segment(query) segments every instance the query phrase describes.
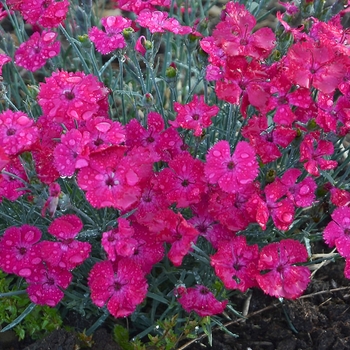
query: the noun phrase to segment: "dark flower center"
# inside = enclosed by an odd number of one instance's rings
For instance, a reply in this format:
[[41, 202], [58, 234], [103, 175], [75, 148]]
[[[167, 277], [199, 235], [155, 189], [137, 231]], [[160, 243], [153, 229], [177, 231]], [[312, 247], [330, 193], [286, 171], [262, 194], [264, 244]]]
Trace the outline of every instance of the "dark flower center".
[[113, 179], [114, 178], [109, 177], [106, 181], [105, 184], [108, 186], [114, 186], [115, 184], [115, 183]]
[[24, 247], [20, 247], [22, 248], [19, 248], [19, 252], [21, 255], [25, 255], [27, 251], [28, 250]]
[[114, 286], [115, 291], [120, 291], [121, 290], [123, 285], [121, 284], [122, 283], [116, 282], [115, 281]]
[[11, 136], [15, 134], [16, 132], [17, 131], [13, 128], [11, 128], [7, 130], [7, 136]]
[[192, 117], [192, 119], [196, 121], [199, 120], [200, 116], [198, 114], [194, 114]]
[[152, 143], [156, 140], [151, 136], [150, 136], [146, 138], [146, 140], [148, 143]]
[[99, 146], [105, 142], [100, 138], [99, 138], [97, 139], [96, 139], [94, 143], [96, 145], [94, 146]]
[[71, 100], [73, 100], [75, 96], [73, 92], [71, 91], [68, 91], [64, 92], [64, 94], [66, 98], [66, 99]]
[[186, 180], [183, 180], [182, 185], [184, 187], [186, 187], [190, 184], [188, 180], [184, 179]]
[[235, 162], [231, 161], [227, 164], [227, 168], [230, 170], [234, 169], [234, 163]]
[[49, 277], [50, 278], [48, 278], [46, 283], [49, 285], [51, 285], [51, 286], [55, 284], [55, 283], [54, 279]]
[[209, 289], [204, 287], [200, 289], [200, 294], [206, 295], [210, 293]]

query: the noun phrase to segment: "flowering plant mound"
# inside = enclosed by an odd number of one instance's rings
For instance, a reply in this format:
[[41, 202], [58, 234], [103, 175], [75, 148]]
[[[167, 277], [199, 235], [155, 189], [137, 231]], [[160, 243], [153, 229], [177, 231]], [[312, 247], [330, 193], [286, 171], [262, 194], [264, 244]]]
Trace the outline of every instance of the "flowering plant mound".
[[[347, 9], [326, 8], [323, 1], [302, 1], [299, 7], [281, 2], [287, 12], [277, 14], [276, 28], [257, 28], [257, 18], [264, 16], [264, 1], [228, 2], [222, 9], [219, 21], [209, 32], [208, 19], [204, 17], [211, 2], [180, 3], [165, 1], [120, 1], [115, 4], [124, 14], [98, 15], [100, 9], [91, 2], [0, 0], [0, 92], [1, 96], [0, 125], [0, 270], [18, 277], [18, 282], [33, 304], [72, 309], [98, 319], [86, 333], [91, 333], [107, 319], [129, 317], [136, 346], [141, 338], [151, 332], [167, 337], [170, 330], [155, 327], [157, 321], [178, 320], [178, 337], [172, 343], [174, 348], [183, 335], [199, 331], [209, 333], [214, 324], [222, 325], [220, 314], [230, 317], [240, 311], [233, 308], [235, 295], [256, 287], [273, 297], [295, 299], [304, 293], [312, 277], [309, 266], [317, 267], [312, 242], [322, 240], [346, 261], [345, 276], [350, 278], [350, 224], [349, 157], [342, 140], [350, 131], [350, 106], [348, 30], [341, 25]], [[5, 30], [5, 23], [13, 25], [16, 41]], [[295, 28], [291, 24], [300, 13], [302, 25]]]

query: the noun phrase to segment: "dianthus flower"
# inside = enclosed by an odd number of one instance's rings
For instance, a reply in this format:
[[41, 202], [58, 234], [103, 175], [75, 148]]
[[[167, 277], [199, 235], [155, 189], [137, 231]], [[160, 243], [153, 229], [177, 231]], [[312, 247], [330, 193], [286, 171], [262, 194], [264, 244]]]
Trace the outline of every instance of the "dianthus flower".
[[[7, 17], [8, 15], [7, 11], [6, 11], [1, 3], [0, 4], [0, 21]], [[0, 70], [0, 76], [1, 74], [1, 68]]]
[[336, 168], [338, 164], [336, 161], [323, 159], [327, 155], [332, 155], [334, 151], [334, 147], [331, 141], [321, 140], [317, 140], [313, 135], [309, 134], [304, 137], [304, 139], [300, 145], [300, 162], [305, 162], [304, 167], [308, 173], [314, 176], [320, 176], [320, 170], [330, 170]]
[[325, 93], [333, 93], [342, 79], [344, 73], [347, 69], [347, 62], [344, 56], [338, 55], [338, 53], [331, 47], [322, 42], [303, 41], [292, 45], [289, 49], [286, 59], [286, 75], [293, 83], [305, 88], [309, 88], [313, 87]]
[[19, 9], [24, 19], [29, 23], [33, 25], [38, 24], [46, 28], [55, 28], [59, 26], [65, 19], [68, 12], [69, 4], [69, 0], [56, 1], [58, 0], [26, 0], [21, 4]]
[[26, 69], [33, 72], [39, 69], [45, 65], [48, 59], [50, 59], [58, 55], [60, 51], [60, 43], [57, 41], [55, 41], [58, 35], [57, 33], [50, 31], [44, 31], [40, 34], [39, 32], [35, 32], [27, 41], [22, 43], [16, 51], [14, 56], [16, 65], [17, 65]]
[[154, 11], [156, 10], [156, 6], [166, 7], [170, 7], [171, 1], [169, 0], [135, 0], [137, 1], [129, 0], [118, 0], [118, 8], [125, 11], [131, 11], [137, 14], [139, 14], [142, 10], [147, 9]]
[[258, 165], [254, 149], [245, 141], [239, 141], [232, 156], [230, 154], [230, 146], [228, 142], [223, 140], [215, 144], [209, 151], [207, 155], [207, 160], [204, 168], [206, 177], [210, 184], [218, 184], [223, 191], [230, 193], [239, 192], [244, 186], [254, 181], [258, 174]]
[[160, 136], [159, 142], [157, 143], [156, 150], [161, 156], [161, 160], [168, 162], [169, 161], [179, 154], [186, 153], [188, 149], [188, 145], [187, 145], [182, 137], [176, 129], [170, 127], [162, 132]]
[[202, 193], [204, 193], [206, 186], [204, 175], [204, 165], [199, 159], [195, 159], [188, 153], [184, 153], [177, 156], [168, 163], [169, 167], [162, 170], [158, 176], [158, 187], [165, 195], [169, 203], [176, 203], [178, 208], [184, 208], [194, 203], [198, 203], [200, 201]]
[[214, 218], [229, 230], [236, 232], [246, 229], [249, 225], [251, 223], [255, 222], [253, 217], [247, 210], [247, 205], [251, 196], [256, 192], [256, 186], [252, 182], [242, 187], [241, 191], [233, 193], [228, 193], [218, 188], [212, 188], [209, 193], [208, 210], [211, 215]]
[[350, 234], [349, 236], [350, 228], [350, 207], [340, 207], [335, 209], [331, 216], [332, 220], [326, 227], [323, 233], [323, 237], [326, 243], [331, 247], [336, 247], [340, 255], [346, 258], [350, 258]]
[[215, 106], [211, 106], [207, 105], [204, 101], [204, 96], [194, 95], [192, 101], [184, 105], [177, 102], [174, 103], [174, 109], [177, 114], [175, 121], [170, 122], [173, 127], [181, 127], [185, 129], [190, 129], [194, 130], [194, 135], [198, 137], [201, 136], [203, 128], [209, 127], [212, 123], [211, 118], [217, 115], [219, 111], [219, 107]]
[[181, 287], [176, 289], [175, 294], [179, 295], [178, 302], [181, 304], [185, 311], [189, 313], [193, 311], [202, 317], [210, 316], [222, 313], [228, 303], [228, 300], [222, 301], [217, 300], [212, 292], [206, 287], [202, 285], [198, 285], [190, 288]]
[[255, 59], [249, 60], [244, 56], [233, 56], [227, 58], [225, 61], [225, 66], [223, 78], [216, 83], [215, 91], [218, 97], [223, 100], [233, 104], [240, 105], [240, 109], [243, 116], [246, 117], [249, 104], [255, 107], [260, 113], [265, 114], [268, 110], [268, 104], [271, 97], [269, 80], [270, 76], [268, 72], [261, 62]]
[[86, 122], [84, 127], [78, 129], [83, 133], [87, 131], [89, 134], [89, 140], [88, 144], [89, 150], [92, 153], [98, 152], [106, 149], [112, 146], [118, 145], [125, 142], [126, 134], [123, 125], [119, 122], [108, 119], [104, 117], [94, 117]]
[[246, 126], [242, 127], [242, 134], [244, 137], [249, 139], [249, 142], [256, 152], [260, 159], [264, 164], [277, 160], [282, 154], [278, 146], [285, 148], [291, 143], [298, 133], [292, 128], [281, 126], [276, 126], [271, 130], [268, 129], [268, 122], [266, 117], [262, 116], [252, 116], [249, 120]]
[[[29, 182], [27, 175], [18, 157], [11, 159], [11, 161], [7, 163], [4, 169], [7, 173], [0, 173], [0, 202], [3, 197], [11, 201], [14, 201], [27, 192], [24, 188], [26, 182]], [[16, 176], [12, 176], [12, 174]]]
[[86, 75], [82, 72], [74, 72], [58, 71], [51, 74], [51, 77], [47, 78], [45, 83], [40, 83], [40, 90], [38, 96], [38, 103], [41, 107], [44, 113], [53, 121], [61, 123], [71, 122], [69, 120], [86, 121], [96, 116], [108, 116], [108, 96], [109, 90], [92, 75]]
[[78, 129], [71, 129], [66, 134], [62, 134], [61, 139], [61, 143], [56, 146], [53, 153], [54, 157], [54, 164], [56, 168], [61, 176], [72, 176], [76, 169], [80, 169], [88, 165], [89, 155], [89, 149], [87, 145], [90, 140], [90, 134], [86, 132], [81, 133]]
[[49, 185], [49, 194], [48, 198], [44, 204], [41, 213], [41, 214], [44, 218], [46, 214], [46, 211], [48, 211], [52, 219], [56, 211], [59, 200], [59, 197], [61, 193], [61, 189], [59, 184], [55, 182], [54, 182]]
[[101, 23], [105, 29], [105, 32], [96, 27], [91, 28], [88, 34], [91, 41], [95, 44], [97, 51], [103, 54], [108, 54], [115, 50], [124, 48], [126, 45], [122, 32], [125, 28], [131, 27], [132, 21], [122, 16], [109, 16], [101, 19]]
[[24, 225], [20, 227], [10, 227], [6, 229], [0, 241], [0, 268], [7, 273], [13, 273], [23, 277], [28, 277], [33, 273], [35, 266], [39, 264], [42, 260], [39, 254], [39, 250], [35, 248], [35, 247], [41, 238], [42, 234], [40, 230], [37, 227], [29, 225]]
[[29, 150], [33, 144], [37, 141], [38, 133], [38, 128], [34, 125], [34, 121], [31, 119], [24, 113], [20, 111], [14, 112], [10, 110], [6, 110], [0, 114], [0, 145], [3, 149], [7, 155], [13, 156]]
[[[162, 116], [158, 113], [154, 112], [150, 112], [147, 116], [147, 129], [142, 126], [136, 119], [132, 119], [126, 126], [126, 145], [130, 148], [137, 146], [142, 146], [147, 148], [154, 152], [158, 153], [158, 144], [161, 136], [160, 135], [164, 128], [164, 122]], [[159, 158], [158, 160], [160, 160], [160, 156], [156, 156]]]
[[[126, 210], [140, 198], [141, 190], [138, 184], [142, 179], [142, 175], [137, 173], [142, 170], [142, 166], [141, 162], [145, 160], [140, 157], [138, 163], [136, 162], [132, 165], [130, 158], [124, 157], [125, 148], [122, 146], [114, 146], [100, 152], [92, 154], [90, 158], [89, 166], [80, 169], [77, 179], [79, 187], [86, 191], [86, 198], [94, 208], [112, 207], [122, 210]], [[149, 162], [148, 165], [153, 166]]]
[[128, 220], [124, 218], [117, 218], [118, 227], [112, 230], [107, 231], [102, 233], [102, 238], [101, 242], [103, 247], [107, 254], [108, 260], [115, 262], [117, 255], [124, 257], [132, 256], [136, 248], [137, 242], [133, 237], [134, 233], [134, 228], [130, 224]]
[[72, 274], [68, 271], [59, 267], [53, 267], [48, 264], [41, 263], [34, 269], [30, 276], [26, 278], [28, 284], [27, 291], [29, 298], [33, 303], [40, 305], [47, 305], [51, 307], [55, 306], [62, 300], [64, 296], [64, 292], [61, 290], [67, 288], [71, 282], [73, 278]]
[[249, 288], [257, 286], [255, 278], [258, 272], [257, 267], [259, 253], [257, 244], [253, 245], [247, 245], [246, 238], [243, 236], [238, 236], [229, 241], [225, 241], [218, 244], [218, 251], [210, 257], [210, 264], [214, 267], [216, 275], [222, 280], [226, 288], [233, 289], [238, 289], [243, 292]]
[[101, 307], [107, 304], [108, 311], [115, 317], [125, 317], [131, 315], [135, 310], [138, 304], [142, 302], [146, 296], [148, 287], [144, 274], [140, 267], [133, 261], [126, 257], [115, 264], [109, 261], [104, 261], [96, 263], [90, 272], [88, 280], [88, 285], [91, 290], [91, 298], [94, 304]]
[[349, 206], [350, 204], [350, 192], [345, 190], [334, 187], [330, 189], [330, 195], [331, 193], [330, 200], [335, 206], [341, 207], [344, 206]]
[[304, 245], [295, 240], [290, 239], [286, 239], [279, 242], [269, 244], [262, 248], [259, 259], [258, 268], [262, 274], [255, 276], [260, 287], [265, 293], [278, 298], [296, 299], [301, 296], [310, 281], [310, 271], [307, 267], [295, 265], [307, 261], [308, 257], [307, 251]]
[[[162, 260], [164, 256], [164, 246], [163, 242], [156, 240], [154, 234], [150, 232], [146, 226], [143, 226], [133, 221], [132, 226], [134, 229], [134, 233], [132, 237], [136, 243], [133, 247], [133, 252], [128, 258], [136, 263], [144, 272], [146, 274], [150, 273], [154, 265]], [[116, 262], [124, 258], [120, 255], [117, 255], [115, 262]]]
[[12, 58], [4, 54], [0, 54], [0, 77], [2, 74], [2, 69], [3, 65], [9, 62], [11, 62], [12, 59], [10, 59]]
[[271, 28], [266, 27], [258, 29], [253, 34], [252, 32], [256, 24], [256, 18], [246, 9], [244, 5], [234, 2], [227, 2], [221, 16], [222, 21], [215, 28], [212, 35], [215, 39], [216, 45], [220, 47], [227, 56], [249, 56], [258, 59], [263, 59], [268, 57], [275, 45], [275, 35]]
[[148, 28], [152, 34], [155, 33], [162, 33], [166, 31], [169, 31], [175, 34], [184, 35], [188, 34], [192, 32], [192, 28], [188, 26], [182, 26], [179, 21], [174, 18], [168, 18], [168, 13], [160, 11], [152, 11], [148, 9], [144, 9], [139, 13], [136, 21], [141, 27]]
[[39, 243], [42, 260], [54, 267], [56, 266], [70, 271], [85, 261], [89, 255], [91, 250], [91, 244], [87, 242], [82, 242], [75, 239], [78, 234], [81, 230], [83, 226], [82, 222], [76, 215], [68, 214], [55, 219], [48, 228], [48, 232], [58, 240], [56, 241], [43, 241]]

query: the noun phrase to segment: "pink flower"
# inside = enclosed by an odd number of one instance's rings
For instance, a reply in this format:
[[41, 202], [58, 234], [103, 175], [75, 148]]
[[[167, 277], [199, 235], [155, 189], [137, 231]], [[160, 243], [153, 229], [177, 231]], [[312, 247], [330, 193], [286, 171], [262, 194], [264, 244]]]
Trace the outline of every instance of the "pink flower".
[[128, 258], [124, 258], [114, 265], [109, 261], [104, 261], [96, 263], [90, 272], [88, 280], [88, 284], [91, 290], [91, 298], [94, 304], [101, 307], [107, 304], [108, 311], [115, 317], [125, 317], [131, 315], [136, 309], [137, 305], [141, 303], [146, 296], [148, 285], [143, 272], [137, 264]]
[[36, 23], [46, 28], [55, 28], [59, 26], [65, 19], [68, 11], [69, 5], [69, 1], [67, 0], [60, 1], [54, 0], [25, 0], [20, 6], [20, 10], [24, 19], [29, 23], [34, 25]]
[[35, 249], [35, 247], [40, 240], [42, 235], [41, 231], [37, 227], [29, 225], [24, 225], [20, 227], [10, 227], [6, 229], [0, 240], [0, 268], [7, 273], [14, 273], [22, 277], [29, 277], [33, 272], [36, 265], [40, 263], [42, 259], [39, 254], [39, 250]]
[[185, 35], [191, 33], [192, 31], [191, 27], [186, 26], [182, 26], [175, 18], [168, 18], [168, 13], [160, 11], [152, 11], [148, 9], [143, 9], [139, 14], [136, 21], [141, 27], [148, 28], [152, 34], [155, 33], [162, 33], [166, 31], [169, 31], [179, 35]]
[[40, 90], [38, 96], [38, 103], [41, 107], [46, 115], [53, 121], [61, 123], [65, 123], [71, 120], [88, 120], [96, 116], [108, 116], [108, 96], [109, 90], [92, 75], [86, 75], [82, 72], [72, 72], [58, 71], [51, 74], [51, 77], [47, 78], [45, 83], [40, 83]]
[[300, 162], [305, 162], [304, 167], [307, 171], [309, 173], [314, 176], [319, 176], [320, 174], [319, 169], [324, 170], [328, 170], [336, 168], [338, 164], [336, 161], [324, 159], [324, 156], [332, 155], [334, 151], [334, 145], [329, 141], [316, 139], [313, 135], [307, 134], [304, 139], [300, 145]]
[[50, 59], [58, 55], [60, 51], [60, 44], [56, 39], [58, 34], [54, 32], [43, 31], [42, 33], [36, 32], [25, 42], [23, 42], [15, 52], [15, 63], [19, 66], [33, 72], [39, 69], [45, 65], [48, 59]]
[[134, 232], [134, 228], [130, 224], [128, 220], [124, 218], [117, 218], [118, 227], [112, 230], [107, 231], [102, 233], [102, 238], [101, 242], [103, 247], [107, 254], [108, 260], [115, 262], [117, 255], [124, 257], [128, 257], [132, 256], [137, 245], [137, 241], [133, 238]]
[[350, 258], [350, 234], [349, 236], [350, 229], [350, 207], [340, 207], [335, 209], [331, 216], [333, 220], [327, 225], [323, 233], [323, 237], [326, 243], [331, 247], [337, 246], [336, 247], [340, 255], [346, 258]]
[[[18, 157], [11, 159], [11, 161], [5, 166], [4, 170], [9, 174], [4, 173], [0, 174], [0, 202], [2, 197], [6, 198], [11, 201], [14, 201], [27, 192], [27, 190], [23, 188], [26, 187], [25, 182], [28, 182], [29, 180], [21, 162]], [[11, 174], [15, 175], [16, 177], [9, 175]]]
[[215, 106], [211, 106], [207, 105], [204, 101], [204, 96], [202, 95], [198, 97], [198, 95], [194, 95], [192, 101], [184, 105], [177, 102], [174, 103], [174, 109], [177, 114], [175, 121], [169, 123], [174, 127], [181, 127], [185, 129], [190, 129], [194, 130], [194, 135], [198, 137], [201, 136], [203, 128], [209, 127], [212, 123], [211, 118], [217, 115], [219, 111], [219, 107]]
[[135, 0], [137, 1], [131, 0], [118, 0], [118, 6], [121, 10], [134, 12], [138, 14], [143, 10], [147, 8], [153, 11], [156, 10], [156, 6], [166, 7], [170, 7], [171, 1], [169, 0]]
[[130, 148], [137, 146], [141, 146], [147, 148], [151, 151], [157, 153], [157, 161], [160, 160], [158, 145], [161, 137], [161, 133], [164, 129], [164, 123], [163, 119], [161, 115], [155, 112], [150, 112], [147, 116], [147, 129], [142, 126], [136, 119], [132, 119], [126, 126], [126, 145]]
[[110, 53], [115, 50], [124, 48], [126, 45], [126, 43], [122, 33], [123, 30], [132, 26], [132, 20], [128, 19], [121, 16], [109, 16], [101, 19], [101, 23], [105, 29], [105, 32], [101, 30], [96, 27], [92, 27], [89, 32], [89, 39], [95, 44], [97, 51], [105, 55]]
[[31, 146], [37, 141], [38, 133], [38, 128], [34, 125], [34, 121], [28, 117], [25, 113], [19, 111], [15, 112], [8, 110], [0, 113], [0, 145], [3, 149], [7, 155], [11, 155], [11, 156], [19, 154], [25, 151], [30, 150]]
[[145, 55], [147, 51], [144, 45], [144, 44], [146, 40], [145, 36], [140, 36], [137, 40], [135, 44], [135, 50], [141, 54], [143, 56]]
[[72, 176], [76, 170], [87, 166], [89, 158], [89, 149], [87, 145], [90, 141], [90, 135], [87, 131], [82, 133], [76, 129], [71, 129], [66, 134], [62, 134], [61, 139], [61, 143], [56, 146], [53, 153], [54, 157], [54, 164], [61, 176]]
[[331, 196], [330, 199], [333, 205], [340, 207], [343, 206], [349, 206], [350, 204], [350, 192], [345, 190], [334, 187], [330, 189]]
[[249, 288], [257, 286], [255, 278], [258, 272], [257, 267], [259, 253], [257, 244], [253, 245], [247, 245], [245, 236], [239, 236], [232, 238], [232, 240], [219, 243], [217, 253], [211, 256], [210, 260], [211, 266], [213, 266], [216, 274], [223, 282], [226, 288], [233, 289], [238, 289], [243, 292]]
[[176, 203], [177, 208], [183, 208], [200, 201], [202, 193], [204, 193], [206, 186], [204, 175], [204, 165], [199, 159], [195, 159], [188, 153], [184, 153], [177, 156], [169, 162], [169, 168], [166, 168], [161, 171], [158, 176], [158, 187], [165, 195], [169, 203]]
[[58, 239], [58, 241], [43, 241], [39, 243], [40, 250], [42, 259], [51, 266], [55, 267], [57, 266], [63, 269], [72, 270], [85, 261], [89, 256], [91, 249], [91, 244], [87, 242], [82, 242], [75, 240], [76, 237], [83, 227], [81, 220], [76, 215], [68, 214], [55, 219], [48, 228], [49, 233]]
[[207, 155], [207, 161], [204, 168], [206, 177], [210, 184], [218, 184], [223, 191], [230, 193], [239, 192], [246, 185], [253, 182], [258, 174], [258, 164], [256, 158], [254, 149], [245, 141], [239, 141], [232, 156], [230, 154], [230, 144], [226, 141], [223, 140], [216, 143], [209, 151]]
[[52, 219], [56, 211], [59, 200], [59, 197], [61, 193], [61, 189], [59, 184], [55, 182], [54, 182], [49, 185], [49, 194], [48, 198], [44, 204], [43, 209], [42, 207], [41, 215], [44, 217], [46, 215], [46, 211], [48, 211]]
[[261, 249], [258, 265], [258, 268], [262, 274], [255, 276], [260, 287], [265, 293], [278, 298], [296, 299], [301, 296], [310, 281], [310, 271], [307, 267], [295, 265], [307, 261], [308, 255], [305, 246], [296, 240], [286, 239], [279, 242], [269, 244]]
[[221, 314], [224, 310], [229, 301], [221, 301], [217, 300], [212, 292], [206, 287], [202, 285], [196, 285], [195, 287], [189, 288], [178, 288], [176, 292], [180, 296], [177, 301], [181, 304], [185, 311], [189, 313], [193, 311], [197, 313], [200, 317], [213, 316], [211, 315]]
[[[122, 146], [115, 146], [91, 155], [89, 166], [80, 169], [77, 179], [79, 187], [86, 191], [86, 198], [95, 208], [112, 207], [122, 210], [126, 210], [139, 199], [142, 190], [137, 185], [141, 179], [136, 172], [139, 169], [130, 166], [129, 158], [123, 159], [125, 148]], [[138, 164], [140, 170], [141, 164]]]
[[216, 27], [213, 32], [213, 36], [217, 46], [221, 47], [227, 56], [249, 56], [258, 59], [267, 58], [275, 46], [275, 36], [271, 28], [266, 27], [258, 29], [253, 34], [252, 32], [256, 24], [256, 18], [246, 9], [244, 5], [233, 2], [228, 2], [222, 13], [222, 20]]
[[171, 127], [163, 131], [160, 136], [159, 142], [157, 143], [156, 150], [161, 156], [161, 160], [168, 162], [172, 159], [177, 155], [183, 153], [187, 153], [188, 146], [183, 139], [176, 129]]
[[4, 54], [0, 54], [0, 77], [2, 74], [2, 69], [3, 65], [5, 65], [7, 63], [12, 61], [11, 57], [8, 56]]
[[47, 264], [39, 264], [34, 270], [32, 274], [25, 279], [28, 283], [27, 292], [30, 299], [33, 303], [40, 305], [47, 305], [51, 307], [55, 306], [63, 299], [64, 295], [62, 289], [66, 289], [71, 282], [73, 277], [71, 273], [65, 269], [62, 269], [58, 267], [53, 267]]

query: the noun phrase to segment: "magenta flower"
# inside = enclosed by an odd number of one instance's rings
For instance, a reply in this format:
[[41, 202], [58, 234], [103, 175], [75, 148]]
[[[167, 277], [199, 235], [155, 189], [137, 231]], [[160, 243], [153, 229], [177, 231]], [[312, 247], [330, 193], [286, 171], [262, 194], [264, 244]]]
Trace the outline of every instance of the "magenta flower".
[[334, 151], [334, 147], [331, 141], [322, 140], [316, 139], [313, 135], [309, 134], [304, 137], [304, 139], [300, 145], [300, 162], [305, 162], [304, 167], [307, 171], [309, 173], [314, 176], [320, 176], [320, 170], [330, 170], [336, 168], [338, 164], [336, 161], [330, 160], [325, 159], [323, 156], [332, 155]]
[[[25, 182], [28, 182], [29, 180], [21, 162], [18, 157], [17, 157], [8, 162], [4, 169], [8, 174], [4, 173], [0, 174], [0, 202], [3, 197], [11, 201], [14, 201], [27, 192], [23, 187], [25, 187]], [[9, 174], [14, 174], [17, 177], [14, 177]], [[22, 179], [23, 181], [19, 180]]]
[[204, 101], [204, 96], [194, 95], [192, 101], [184, 105], [177, 102], [174, 103], [174, 109], [177, 113], [176, 120], [172, 122], [170, 122], [173, 127], [181, 127], [185, 129], [190, 129], [194, 130], [194, 135], [199, 137], [202, 133], [203, 129], [209, 127], [212, 123], [211, 118], [217, 115], [219, 111], [219, 107], [215, 106], [211, 106], [207, 105]]
[[41, 214], [44, 218], [46, 214], [46, 211], [48, 211], [52, 219], [56, 211], [58, 205], [59, 199], [59, 197], [61, 193], [61, 189], [59, 184], [55, 182], [54, 182], [49, 185], [49, 194], [48, 198], [44, 204], [41, 213]]
[[137, 1], [131, 0], [119, 0], [118, 2], [118, 6], [121, 10], [135, 12], [133, 13], [139, 14], [142, 10], [147, 9], [154, 11], [156, 10], [156, 6], [166, 7], [170, 7], [171, 1], [169, 0], [135, 0]]
[[174, 18], [168, 18], [168, 13], [160, 11], [152, 11], [148, 9], [143, 9], [139, 14], [136, 21], [141, 27], [148, 28], [152, 34], [155, 33], [162, 33], [166, 31], [169, 31], [175, 34], [184, 35], [188, 34], [192, 32], [192, 28], [187, 26], [183, 26]]
[[256, 18], [246, 9], [244, 5], [234, 2], [228, 2], [222, 13], [221, 21], [216, 27], [212, 35], [215, 39], [216, 45], [222, 48], [227, 56], [249, 56], [258, 59], [263, 59], [269, 56], [276, 44], [275, 43], [276, 38], [271, 28], [265, 27], [252, 32], [256, 25]]
[[41, 231], [37, 227], [29, 225], [24, 225], [20, 227], [10, 227], [6, 229], [0, 240], [0, 268], [7, 273], [13, 273], [23, 277], [29, 277], [33, 273], [35, 268], [42, 260], [39, 254], [39, 250], [34, 248], [40, 240], [42, 235]]
[[53, 73], [50, 78], [46, 78], [46, 82], [40, 84], [40, 90], [38, 96], [38, 103], [51, 121], [55, 121], [61, 123], [65, 123], [71, 120], [82, 120], [86, 121], [96, 116], [108, 116], [108, 96], [109, 90], [92, 75], [86, 75], [82, 72], [72, 72], [58, 71]]
[[62, 289], [66, 289], [71, 282], [73, 277], [71, 273], [65, 269], [62, 269], [58, 267], [53, 267], [47, 264], [39, 264], [34, 270], [32, 274], [25, 279], [28, 283], [27, 292], [30, 299], [33, 303], [40, 305], [47, 305], [51, 307], [55, 306], [63, 299], [64, 295]]
[[138, 304], [142, 302], [146, 296], [148, 286], [142, 270], [137, 264], [128, 258], [124, 258], [114, 265], [109, 261], [104, 261], [96, 263], [90, 272], [88, 280], [88, 284], [91, 290], [91, 299], [96, 306], [102, 307], [106, 304], [109, 311], [114, 317], [125, 317], [131, 315], [135, 310]]
[[23, 18], [29, 23], [33, 25], [38, 24], [45, 28], [55, 28], [59, 26], [65, 19], [68, 12], [69, 4], [68, 0], [59, 1], [55, 0], [26, 0], [21, 4], [19, 9], [22, 14]]
[[[136, 172], [138, 169], [130, 166], [129, 158], [123, 159], [125, 148], [122, 146], [115, 146], [91, 155], [89, 166], [80, 169], [77, 179], [78, 184], [80, 188], [86, 191], [86, 199], [96, 208], [110, 207], [117, 208], [121, 210], [126, 210], [139, 199], [142, 190], [137, 185], [141, 179]], [[139, 169], [141, 168], [141, 164], [137, 164]]]
[[85, 122], [85, 126], [78, 130], [83, 131], [83, 135], [86, 131], [89, 133], [89, 141], [88, 146], [91, 153], [99, 152], [108, 148], [111, 146], [122, 144], [125, 140], [126, 136], [124, 126], [119, 122], [108, 119], [104, 117], [95, 117]]
[[350, 234], [349, 236], [350, 229], [350, 207], [340, 207], [335, 209], [331, 216], [333, 220], [327, 225], [323, 233], [323, 237], [326, 243], [331, 247], [337, 246], [336, 247], [340, 255], [346, 258], [350, 258]]
[[134, 228], [130, 224], [128, 220], [124, 218], [117, 218], [118, 227], [112, 230], [107, 231], [102, 233], [102, 238], [101, 242], [103, 247], [107, 254], [108, 260], [115, 262], [117, 255], [124, 257], [129, 257], [133, 255], [137, 245], [137, 241], [133, 238], [134, 232]]
[[307, 261], [308, 257], [307, 251], [304, 245], [295, 240], [290, 239], [286, 239], [276, 243], [272, 243], [262, 248], [259, 259], [258, 268], [262, 274], [255, 276], [260, 287], [265, 293], [278, 298], [296, 299], [303, 293], [310, 281], [310, 271], [307, 267], [295, 265]]
[[176, 292], [179, 296], [178, 301], [181, 304], [185, 311], [189, 313], [193, 311], [197, 313], [200, 317], [213, 316], [211, 315], [221, 314], [224, 310], [229, 301], [221, 301], [217, 300], [212, 292], [206, 287], [202, 285], [196, 285], [195, 287], [189, 288], [177, 288]]
[[247, 245], [246, 238], [243, 236], [237, 236], [228, 241], [224, 241], [218, 244], [218, 250], [210, 259], [211, 266], [213, 266], [216, 274], [223, 282], [226, 288], [233, 289], [238, 289], [243, 292], [249, 288], [257, 286], [255, 278], [258, 272], [257, 267], [259, 253], [257, 244], [253, 245]]
[[12, 61], [11, 57], [8, 56], [4, 54], [0, 54], [0, 77], [2, 74], [2, 69], [3, 65], [5, 65], [7, 63]]
[[230, 193], [240, 192], [244, 186], [254, 181], [258, 174], [258, 165], [254, 149], [245, 141], [239, 141], [232, 156], [230, 153], [230, 144], [226, 141], [222, 140], [215, 144], [209, 151], [207, 155], [207, 161], [204, 168], [206, 177], [210, 184], [218, 184], [223, 191]]
[[168, 163], [169, 167], [162, 170], [158, 176], [158, 187], [165, 195], [169, 203], [176, 203], [178, 208], [185, 208], [191, 204], [198, 203], [201, 199], [201, 194], [205, 192], [206, 186], [204, 175], [204, 165], [199, 159], [195, 159], [188, 153], [184, 153], [177, 156]]
[[16, 51], [14, 56], [16, 65], [17, 65], [26, 69], [33, 72], [39, 69], [45, 65], [48, 59], [50, 59], [58, 55], [60, 51], [60, 43], [56, 40], [58, 33], [44, 31], [40, 34], [39, 32], [35, 32], [27, 41], [22, 43]]
[[341, 207], [344, 206], [349, 206], [350, 204], [350, 192], [345, 190], [334, 187], [330, 189], [330, 195], [331, 193], [330, 200], [335, 206]]
[[85, 132], [81, 133], [78, 129], [72, 129], [66, 133], [61, 135], [61, 143], [56, 146], [53, 153], [54, 157], [54, 164], [56, 168], [61, 176], [72, 176], [76, 170], [87, 166], [89, 159], [89, 149], [87, 145], [90, 141], [90, 134]]
[[68, 214], [55, 219], [48, 228], [49, 233], [58, 239], [58, 241], [43, 241], [39, 243], [40, 250], [42, 259], [51, 266], [56, 267], [56, 266], [68, 270], [72, 270], [85, 261], [89, 256], [91, 249], [91, 244], [87, 242], [81, 242], [75, 239], [76, 237], [83, 227], [81, 220], [76, 215]]
[[34, 121], [28, 117], [25, 113], [19, 111], [15, 112], [9, 110], [0, 113], [0, 145], [4, 150], [6, 154], [11, 156], [19, 154], [25, 151], [30, 150], [31, 146], [37, 141], [38, 135], [38, 128], [34, 125]]
[[105, 29], [105, 31], [100, 30], [96, 27], [92, 27], [89, 32], [89, 39], [95, 44], [97, 51], [105, 55], [110, 53], [115, 50], [124, 48], [126, 45], [126, 43], [122, 33], [123, 30], [132, 26], [132, 20], [128, 19], [121, 16], [109, 16], [101, 19], [101, 23]]

